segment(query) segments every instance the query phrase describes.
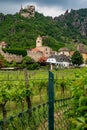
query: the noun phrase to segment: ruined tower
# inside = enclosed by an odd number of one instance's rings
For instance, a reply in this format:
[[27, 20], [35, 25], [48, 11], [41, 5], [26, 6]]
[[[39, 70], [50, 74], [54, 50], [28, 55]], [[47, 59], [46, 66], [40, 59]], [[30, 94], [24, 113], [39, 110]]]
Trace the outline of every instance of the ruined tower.
[[26, 19], [26, 17], [29, 18], [36, 16], [35, 15], [35, 6], [33, 5], [29, 5], [23, 9], [22, 5], [20, 11], [21, 12], [19, 12], [21, 16], [25, 17]]

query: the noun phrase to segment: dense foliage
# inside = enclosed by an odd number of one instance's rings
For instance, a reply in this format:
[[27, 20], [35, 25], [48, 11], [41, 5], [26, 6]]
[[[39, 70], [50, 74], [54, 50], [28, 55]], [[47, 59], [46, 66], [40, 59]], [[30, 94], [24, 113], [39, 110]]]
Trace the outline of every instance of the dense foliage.
[[75, 51], [73, 55], [72, 56], [71, 60], [72, 60], [73, 65], [78, 65], [78, 66], [82, 64], [83, 62], [83, 58], [81, 54], [79, 53], [81, 52]]
[[21, 66], [23, 68], [27, 68], [29, 70], [34, 70], [39, 69], [40, 65], [36, 62], [30, 57], [29, 56], [25, 56], [22, 61]]
[[71, 103], [72, 109], [69, 113], [69, 117], [71, 118], [69, 118], [71, 122], [71, 130], [86, 130], [87, 128], [87, 79], [86, 81], [87, 77], [87, 76], [84, 76], [84, 72], [83, 70], [83, 74], [79, 71], [80, 72], [76, 72], [76, 77], [74, 81], [71, 89], [72, 91], [72, 101]]
[[23, 57], [27, 55], [27, 51], [25, 49], [19, 48], [20, 49], [16, 48], [10, 48], [12, 49], [8, 48], [10, 49], [6, 48], [3, 48], [3, 50], [6, 54], [6, 52], [13, 54], [20, 55], [24, 56]]

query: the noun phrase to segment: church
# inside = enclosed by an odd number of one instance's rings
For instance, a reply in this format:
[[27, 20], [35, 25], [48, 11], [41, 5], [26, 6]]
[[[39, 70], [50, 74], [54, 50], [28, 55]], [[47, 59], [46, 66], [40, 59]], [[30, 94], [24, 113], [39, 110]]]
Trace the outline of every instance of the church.
[[30, 51], [28, 48], [27, 53], [27, 55], [34, 59], [36, 62], [39, 61], [40, 58], [49, 58], [47, 57], [51, 56], [52, 52], [52, 49], [51, 48], [47, 46], [43, 46], [42, 43], [43, 45], [43, 40], [41, 36], [39, 35], [36, 40], [36, 47], [31, 49]]

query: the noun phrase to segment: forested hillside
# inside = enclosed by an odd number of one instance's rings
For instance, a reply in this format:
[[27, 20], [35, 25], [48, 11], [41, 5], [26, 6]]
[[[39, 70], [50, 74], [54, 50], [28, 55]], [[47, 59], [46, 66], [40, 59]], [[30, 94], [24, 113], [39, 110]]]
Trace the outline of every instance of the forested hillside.
[[53, 48], [53, 50], [57, 50], [61, 47], [68, 46], [72, 46], [76, 44], [76, 43], [80, 43], [87, 44], [87, 9], [82, 9], [78, 10], [71, 10], [71, 12], [66, 11], [65, 14], [58, 17], [55, 17], [54, 19], [50, 17], [45, 17], [44, 15], [37, 12], [35, 13], [35, 17], [33, 18], [25, 18], [19, 15], [21, 14], [17, 13], [14, 15], [13, 15], [7, 14], [9, 15], [0, 14], [0, 41], [4, 41], [8, 44], [10, 48], [30, 48], [35, 47], [35, 42], [38, 35], [45, 36], [44, 38], [43, 36], [43, 44]]

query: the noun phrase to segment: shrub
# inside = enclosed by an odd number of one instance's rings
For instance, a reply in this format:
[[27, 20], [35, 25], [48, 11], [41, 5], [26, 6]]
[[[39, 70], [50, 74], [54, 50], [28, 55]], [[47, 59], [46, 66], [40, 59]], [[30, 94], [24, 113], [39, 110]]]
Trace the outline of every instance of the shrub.
[[6, 54], [6, 52], [13, 54], [20, 55], [24, 56], [23, 57], [27, 55], [27, 51], [24, 49], [23, 49], [19, 48], [21, 49], [17, 48], [18, 49], [12, 48], [7, 49], [9, 48], [3, 48], [3, 50]]

